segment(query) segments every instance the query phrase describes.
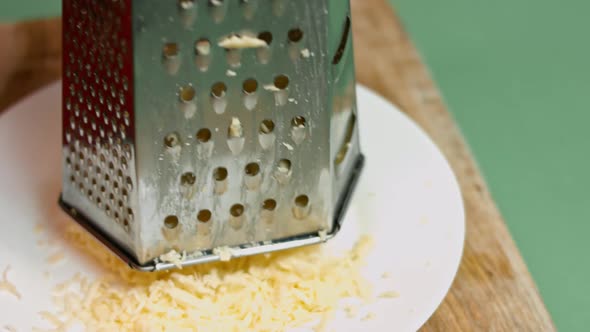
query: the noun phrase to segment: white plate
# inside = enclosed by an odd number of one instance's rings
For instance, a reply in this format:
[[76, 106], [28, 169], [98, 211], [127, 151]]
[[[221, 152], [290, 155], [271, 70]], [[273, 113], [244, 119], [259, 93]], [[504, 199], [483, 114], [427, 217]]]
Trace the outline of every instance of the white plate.
[[[377, 302], [369, 308], [376, 315], [374, 320], [362, 322], [341, 317], [332, 322], [337, 331], [365, 330], [388, 331], [415, 331], [431, 316], [446, 294], [456, 273], [462, 253], [465, 232], [462, 200], [456, 180], [445, 159], [423, 131], [392, 105], [366, 89], [359, 88], [358, 93], [362, 146], [368, 161], [344, 223], [343, 231], [329, 244], [333, 246], [350, 246], [361, 232], [370, 232], [375, 238], [376, 246], [369, 259], [366, 273], [375, 283], [377, 289], [395, 290], [401, 295], [397, 298]], [[40, 236], [33, 231], [36, 224], [43, 223], [50, 226], [70, 221], [58, 207], [57, 200], [60, 189], [60, 122], [61, 87], [58, 82], [30, 97], [0, 116], [0, 193], [0, 270], [10, 264], [12, 268], [8, 276], [22, 294], [20, 302], [8, 294], [0, 291], [0, 325], [9, 324], [17, 327], [19, 331], [29, 331], [32, 325], [43, 326], [36, 312], [51, 309], [49, 293], [57, 281], [67, 279], [79, 270], [92, 271], [92, 266], [80, 256], [68, 252], [68, 262], [57, 267], [49, 266], [46, 260], [49, 253], [35, 243]], [[52, 278], [48, 280], [42, 277], [45, 270], [51, 270]], [[392, 275], [391, 279], [378, 278], [384, 271]]]

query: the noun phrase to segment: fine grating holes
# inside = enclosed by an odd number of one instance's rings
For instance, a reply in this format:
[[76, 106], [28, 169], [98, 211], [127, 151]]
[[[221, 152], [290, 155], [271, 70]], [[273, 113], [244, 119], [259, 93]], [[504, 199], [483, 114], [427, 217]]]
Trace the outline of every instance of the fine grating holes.
[[265, 31], [258, 34], [257, 38], [266, 42], [266, 44], [270, 46], [273, 40], [273, 36], [271, 32], [267, 31]]
[[288, 31], [288, 40], [293, 43], [296, 43], [302, 40], [304, 35], [302, 30], [298, 28], [294, 28]]
[[165, 136], [164, 141], [164, 146], [167, 148], [171, 149], [176, 147], [180, 145], [180, 138], [178, 133], [174, 132]]
[[254, 79], [251, 78], [244, 81], [242, 85], [242, 89], [244, 94], [243, 102], [245, 107], [249, 110], [253, 110], [258, 102], [258, 98], [256, 92], [258, 89], [258, 82]]
[[179, 0], [179, 8], [183, 10], [188, 10], [194, 7], [194, 0]]
[[277, 204], [276, 200], [272, 199], [267, 199], [263, 202], [262, 207], [263, 209], [267, 211], [274, 211], [276, 208]]
[[232, 228], [236, 230], [240, 229], [242, 227], [244, 218], [243, 217], [245, 207], [241, 204], [234, 204], [230, 209], [230, 218], [229, 223]]
[[227, 91], [227, 87], [225, 83], [221, 82], [216, 82], [211, 88], [211, 95], [214, 97], [219, 99], [224, 97]]
[[259, 132], [262, 134], [269, 134], [273, 132], [275, 128], [275, 125], [273, 121], [269, 119], [266, 119], [262, 121], [259, 128]]
[[227, 190], [228, 185], [227, 181], [228, 173], [227, 169], [224, 167], [217, 167], [213, 172], [213, 177], [215, 181], [214, 186], [214, 193], [218, 195], [220, 195], [226, 192]]
[[297, 116], [292, 119], [291, 124], [294, 127], [305, 127], [306, 123], [306, 119], [304, 117], [300, 116]]
[[[163, 48], [162, 53], [162, 57], [164, 66], [166, 70], [169, 74], [176, 74], [180, 67], [179, 47], [177, 43], [166, 43]], [[124, 99], [121, 95], [120, 102], [123, 106], [124, 103]]]
[[212, 214], [210, 210], [204, 209], [205, 210], [200, 210], [197, 215], [197, 217], [198, 221], [202, 223], [206, 223], [210, 221], [212, 216]]
[[243, 215], [244, 211], [244, 206], [241, 204], [234, 204], [230, 209], [230, 214], [234, 217], [240, 217]]
[[252, 94], [256, 92], [258, 88], [258, 82], [254, 79], [248, 79], [244, 81], [242, 86], [243, 90], [244, 93], [248, 94]]
[[173, 229], [177, 227], [179, 222], [178, 217], [173, 215], [168, 215], [170, 216], [165, 217], [164, 222], [164, 226], [169, 229]]
[[212, 134], [210, 130], [206, 128], [201, 128], [196, 134], [196, 139], [201, 143], [205, 143], [209, 142], [212, 136]]
[[166, 43], [162, 49], [162, 56], [166, 59], [170, 59], [176, 57], [180, 51], [177, 43]]
[[294, 202], [293, 211], [293, 215], [298, 219], [302, 219], [306, 218], [309, 214], [311, 209], [310, 210], [310, 206], [309, 197], [306, 195], [300, 195], [295, 198]]
[[274, 176], [277, 181], [281, 184], [286, 184], [290, 180], [292, 173], [292, 164], [290, 160], [286, 159], [281, 159], [277, 164]]
[[195, 89], [190, 85], [189, 85], [181, 87], [179, 93], [179, 97], [181, 101], [182, 102], [186, 103], [191, 102], [194, 100], [196, 93]]
[[278, 169], [281, 171], [290, 171], [292, 165], [290, 160], [286, 159], [281, 159], [278, 164]]
[[254, 162], [246, 165], [245, 170], [246, 175], [251, 176], [255, 176], [259, 174], [260, 172], [260, 167], [258, 163], [254, 163]]
[[194, 173], [190, 172], [185, 172], [187, 173], [182, 174], [180, 180], [181, 185], [184, 186], [193, 186], [196, 182], [196, 177]]
[[309, 204], [309, 199], [307, 195], [300, 195], [295, 198], [295, 204], [299, 207], [307, 207]]
[[295, 116], [291, 121], [291, 137], [294, 142], [298, 145], [302, 143], [305, 139], [307, 135], [306, 125], [306, 121], [305, 117], [301, 116]]
[[207, 56], [210, 54], [211, 50], [211, 44], [209, 40], [204, 38], [202, 38], [195, 43], [195, 54], [198, 55], [203, 56]]
[[213, 176], [216, 181], [224, 181], [226, 180], [228, 176], [228, 172], [226, 168], [224, 167], [219, 167], [215, 169], [213, 173]]
[[211, 62], [211, 56], [210, 58], [211, 48], [211, 42], [207, 39], [201, 39], [195, 42], [195, 63], [198, 68], [201, 72], [206, 72], [208, 69]]
[[282, 90], [286, 90], [289, 85], [289, 78], [285, 75], [279, 75], [275, 77], [274, 81], [274, 85], [277, 89]]

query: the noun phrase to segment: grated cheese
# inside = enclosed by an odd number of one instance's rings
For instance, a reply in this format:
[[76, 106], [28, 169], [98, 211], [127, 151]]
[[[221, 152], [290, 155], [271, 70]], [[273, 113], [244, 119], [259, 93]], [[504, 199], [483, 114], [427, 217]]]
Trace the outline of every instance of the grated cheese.
[[219, 256], [219, 259], [224, 262], [230, 261], [233, 255], [233, 254], [232, 250], [228, 247], [218, 247], [220, 248], [215, 248], [213, 251], [214, 254]]
[[277, 92], [282, 91], [273, 84], [267, 84], [269, 85], [264, 85], [263, 88], [268, 91], [275, 92]]
[[306, 49], [301, 50], [301, 54], [303, 58], [310, 58], [308, 57], [313, 56], [313, 54], [310, 50], [306, 48]]
[[161, 262], [174, 264], [177, 268], [182, 268], [182, 261], [183, 261], [185, 257], [185, 253], [182, 254], [182, 255], [174, 250], [172, 250], [167, 253], [160, 256], [159, 257], [159, 261]]
[[10, 332], [17, 332], [17, 331], [16, 327], [9, 325], [4, 325], [3, 328], [5, 331]]
[[234, 71], [229, 69], [226, 71], [226, 75], [229, 77], [233, 77], [237, 76], [237, 73]]
[[8, 265], [7, 266], [3, 272], [2, 276], [2, 280], [0, 280], [0, 292], [5, 291], [13, 295], [18, 299], [20, 300], [21, 299], [21, 295], [18, 291], [15, 285], [8, 280], [8, 273], [11, 267], [12, 266]]
[[63, 252], [56, 252], [47, 257], [46, 261], [50, 264], [56, 264], [60, 262], [65, 259], [65, 256]]
[[374, 320], [376, 317], [377, 316], [373, 313], [371, 312], [367, 314], [360, 320], [363, 321], [367, 321]]
[[58, 309], [50, 318], [58, 317], [63, 325], [78, 321], [91, 331], [132, 331], [136, 332], [169, 331], [281, 331], [314, 323], [316, 331], [323, 331], [342, 300], [349, 298], [369, 298], [373, 296], [370, 284], [361, 274], [364, 258], [371, 246], [371, 240], [369, 236], [362, 237], [352, 249], [343, 255], [329, 255], [322, 251], [322, 246], [312, 246], [255, 256], [235, 258], [231, 264], [222, 262], [192, 266], [181, 270], [146, 273], [131, 270], [74, 223], [66, 231], [66, 238], [82, 251], [88, 253], [103, 269], [104, 275], [94, 280], [88, 280], [78, 275], [58, 287], [60, 291], [53, 294]]
[[387, 291], [378, 295], [379, 298], [395, 298], [399, 297], [399, 293], [395, 291]]
[[224, 38], [218, 43], [218, 46], [227, 49], [234, 49], [255, 48], [265, 47], [269, 45], [265, 41], [255, 37], [243, 35], [243, 36], [235, 34]]

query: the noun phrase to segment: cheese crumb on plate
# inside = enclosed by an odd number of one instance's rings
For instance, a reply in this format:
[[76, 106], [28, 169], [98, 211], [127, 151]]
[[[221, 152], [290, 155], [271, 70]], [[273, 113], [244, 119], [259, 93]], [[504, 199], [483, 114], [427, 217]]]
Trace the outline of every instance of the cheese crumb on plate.
[[0, 292], [4, 291], [14, 296], [18, 299], [20, 300], [21, 299], [21, 295], [19, 291], [17, 289], [15, 285], [8, 280], [8, 273], [11, 267], [9, 264], [4, 270], [2, 276], [2, 280], [0, 280]]

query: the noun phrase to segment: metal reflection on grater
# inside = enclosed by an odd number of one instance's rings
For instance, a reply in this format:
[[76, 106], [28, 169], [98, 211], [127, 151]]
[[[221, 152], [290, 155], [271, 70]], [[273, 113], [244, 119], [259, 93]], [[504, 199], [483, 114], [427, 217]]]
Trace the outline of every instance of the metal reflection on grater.
[[64, 160], [61, 204], [72, 217], [134, 268], [146, 271], [176, 267], [173, 263], [159, 262], [157, 258], [171, 251], [186, 253], [182, 266], [218, 260], [227, 249], [236, 257], [318, 243], [334, 236], [338, 231], [363, 163], [358, 136], [354, 70], [348, 6], [333, 6], [337, 0], [261, 1], [186, 0], [168, 1], [146, 0], [64, 0], [63, 9], [64, 42], [63, 117], [62, 151]]

